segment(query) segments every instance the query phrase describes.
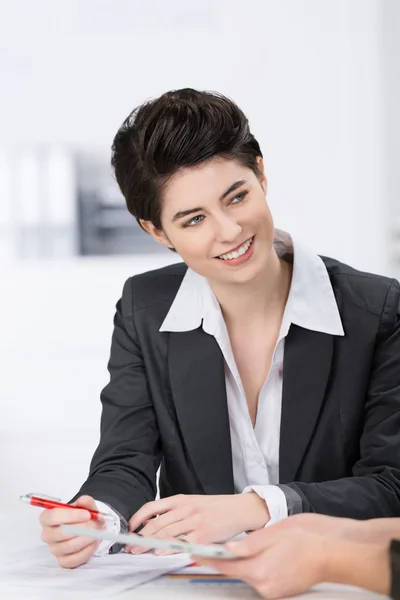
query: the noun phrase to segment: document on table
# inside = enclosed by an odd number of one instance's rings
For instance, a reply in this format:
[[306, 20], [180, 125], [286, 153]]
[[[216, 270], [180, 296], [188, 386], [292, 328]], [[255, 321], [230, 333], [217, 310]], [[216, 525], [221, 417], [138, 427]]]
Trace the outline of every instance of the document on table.
[[0, 564], [0, 596], [4, 597], [1, 592], [16, 592], [27, 591], [31, 594], [35, 592], [57, 592], [57, 598], [66, 597], [71, 593], [84, 592], [86, 598], [91, 592], [98, 597], [104, 594], [108, 596], [127, 591], [167, 573], [178, 570], [192, 562], [190, 556], [186, 554], [180, 554], [165, 556], [158, 556], [148, 553], [136, 556], [127, 553], [109, 554], [103, 557], [94, 557], [87, 563], [76, 569], [65, 569], [59, 566], [47, 547], [40, 547], [27, 554], [20, 554]]

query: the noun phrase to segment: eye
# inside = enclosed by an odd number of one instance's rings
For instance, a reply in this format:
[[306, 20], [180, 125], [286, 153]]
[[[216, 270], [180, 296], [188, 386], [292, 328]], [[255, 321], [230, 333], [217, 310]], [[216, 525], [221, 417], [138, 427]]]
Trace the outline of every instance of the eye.
[[204, 218], [202, 215], [197, 215], [185, 223], [183, 225], [184, 228], [191, 227], [192, 227], [200, 223]]
[[237, 204], [243, 201], [248, 192], [246, 191], [244, 191], [232, 198], [230, 202], [232, 204]]

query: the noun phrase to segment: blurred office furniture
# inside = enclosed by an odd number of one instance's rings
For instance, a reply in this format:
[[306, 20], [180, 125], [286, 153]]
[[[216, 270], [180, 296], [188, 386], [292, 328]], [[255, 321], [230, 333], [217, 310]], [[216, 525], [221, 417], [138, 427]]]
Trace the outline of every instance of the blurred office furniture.
[[109, 153], [100, 149], [76, 149], [58, 146], [0, 149], [0, 261], [11, 259], [48, 259], [81, 256], [100, 256], [132, 254], [155, 254], [168, 252], [160, 245], [141, 229], [136, 220], [128, 211], [123, 197], [114, 178], [109, 161]]

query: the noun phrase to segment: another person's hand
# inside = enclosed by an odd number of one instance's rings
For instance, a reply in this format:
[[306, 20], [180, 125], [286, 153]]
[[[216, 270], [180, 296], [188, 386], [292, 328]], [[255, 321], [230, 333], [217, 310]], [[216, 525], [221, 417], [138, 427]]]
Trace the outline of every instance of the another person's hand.
[[[231, 495], [178, 495], [147, 503], [133, 515], [129, 522], [129, 531], [135, 531], [140, 525], [145, 524], [140, 531], [140, 535], [169, 539], [183, 537], [187, 542], [207, 544], [224, 541], [244, 531], [263, 528], [270, 518], [269, 512], [265, 501], [252, 491], [251, 493]], [[146, 552], [144, 548], [128, 546], [124, 550], [136, 553]]]
[[274, 525], [273, 528], [282, 532], [296, 528], [304, 531], [310, 533], [325, 535], [336, 538], [344, 538], [348, 540], [361, 541], [368, 541], [368, 533], [365, 526], [366, 522], [348, 518], [343, 518], [335, 517], [314, 513], [301, 513], [289, 517]]
[[92, 538], [78, 537], [72, 535], [63, 530], [61, 524], [75, 524], [83, 527], [92, 528], [100, 528], [104, 527], [104, 522], [91, 519], [90, 513], [86, 509], [97, 509], [95, 501], [91, 496], [81, 496], [74, 504], [82, 508], [82, 510], [73, 510], [66, 508], [57, 508], [44, 510], [40, 516], [40, 522], [43, 528], [41, 538], [44, 542], [48, 544], [52, 553], [57, 559], [61, 566], [67, 568], [74, 568], [87, 562], [97, 549], [101, 542]]
[[[236, 555], [238, 559], [228, 560], [212, 560], [195, 556], [196, 561], [229, 576], [242, 579], [257, 589], [260, 594], [269, 599], [279, 598], [301, 593], [318, 583], [324, 582], [341, 583], [362, 587], [381, 594], [387, 594], [390, 588], [390, 573], [387, 541], [378, 543], [366, 540], [364, 533], [358, 538], [358, 528], [349, 526], [348, 519], [330, 518], [311, 519], [289, 517], [288, 519], [271, 527], [251, 534], [243, 540], [226, 544], [227, 549]], [[310, 528], [305, 527], [308, 519]]]
[[325, 540], [324, 536], [294, 528], [283, 531], [273, 526], [266, 529], [252, 533], [243, 540], [227, 543], [226, 548], [235, 554], [239, 558], [231, 560], [218, 560], [195, 557], [196, 562], [212, 568], [225, 575], [243, 580], [253, 587], [265, 598], [272, 599], [302, 593], [319, 582], [323, 581], [324, 572]]

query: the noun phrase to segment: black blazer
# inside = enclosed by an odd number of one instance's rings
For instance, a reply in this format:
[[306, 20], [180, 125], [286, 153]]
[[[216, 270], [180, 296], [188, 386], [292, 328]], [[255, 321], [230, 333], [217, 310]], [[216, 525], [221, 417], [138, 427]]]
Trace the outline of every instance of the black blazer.
[[[280, 447], [280, 480], [301, 497], [303, 511], [358, 518], [400, 516], [400, 332], [399, 309], [400, 287], [398, 281], [357, 271], [332, 259], [324, 258], [342, 320], [345, 336], [332, 336], [292, 325], [285, 342]], [[117, 304], [109, 365], [111, 380], [102, 392], [101, 440], [91, 462], [89, 477], [78, 494], [88, 494], [112, 506], [127, 519], [141, 506], [156, 496], [156, 472], [161, 462], [160, 497], [178, 494], [234, 494], [232, 462], [223, 357], [215, 339], [200, 328], [187, 332], [158, 332], [188, 268], [183, 263], [131, 277], [125, 284], [121, 300]]]

